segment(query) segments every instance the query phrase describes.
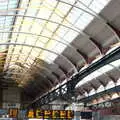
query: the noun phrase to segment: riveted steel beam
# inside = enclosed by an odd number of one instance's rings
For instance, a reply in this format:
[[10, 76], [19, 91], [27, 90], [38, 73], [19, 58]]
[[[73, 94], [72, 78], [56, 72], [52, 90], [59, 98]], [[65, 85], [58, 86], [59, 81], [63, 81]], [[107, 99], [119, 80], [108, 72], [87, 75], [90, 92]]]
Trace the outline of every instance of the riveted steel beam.
[[[55, 100], [62, 95], [63, 95], [61, 91], [64, 87], [62, 86], [66, 86], [67, 92], [63, 94], [66, 95], [66, 94], [68, 95], [69, 93], [70, 97], [71, 97], [75, 95], [75, 88], [76, 84], [88, 75], [95, 71], [96, 70], [104, 66], [105, 65], [110, 63], [116, 60], [120, 59], [120, 47], [119, 47], [110, 53], [106, 55], [102, 58], [96, 62], [90, 65], [90, 66], [83, 70], [78, 73], [71, 78], [72, 79], [67, 82], [61, 85], [57, 88], [47, 93], [42, 96], [41, 96], [32, 102], [28, 107], [29, 107], [33, 106], [31, 105], [37, 103], [38, 101], [41, 106], [45, 104], [49, 104], [48, 103], [52, 101], [49, 98], [50, 94], [54, 94], [56, 96], [51, 96], [53, 97], [52, 100]], [[47, 96], [48, 99], [46, 103], [45, 101], [44, 103], [40, 101], [44, 101], [44, 98]], [[56, 93], [58, 91], [60, 92], [59, 96], [57, 96], [53, 93]], [[117, 89], [112, 88], [116, 91], [116, 90], [120, 90], [120, 86], [119, 88], [117, 87], [116, 87]], [[106, 92], [105, 90], [104, 92]], [[96, 93], [95, 95], [97, 95]]]

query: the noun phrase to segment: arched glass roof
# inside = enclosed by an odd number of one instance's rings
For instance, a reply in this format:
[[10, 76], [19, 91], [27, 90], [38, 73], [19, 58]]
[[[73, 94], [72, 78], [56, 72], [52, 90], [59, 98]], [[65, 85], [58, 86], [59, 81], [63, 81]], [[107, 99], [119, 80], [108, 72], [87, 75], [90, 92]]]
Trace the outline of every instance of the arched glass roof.
[[0, 48], [1, 56], [3, 55], [5, 59], [3, 60], [1, 57], [1, 63], [5, 62], [4, 63], [4, 69], [2, 63], [2, 68], [5, 70], [10, 68], [11, 66], [13, 67], [18, 62], [23, 64], [23, 66], [28, 67], [28, 68], [35, 63], [36, 58], [39, 58], [49, 63], [53, 63], [54, 61], [65, 49], [78, 35], [80, 33], [84, 30], [97, 14], [99, 14], [102, 9], [107, 5], [110, 0], [0, 0], [0, 44]]

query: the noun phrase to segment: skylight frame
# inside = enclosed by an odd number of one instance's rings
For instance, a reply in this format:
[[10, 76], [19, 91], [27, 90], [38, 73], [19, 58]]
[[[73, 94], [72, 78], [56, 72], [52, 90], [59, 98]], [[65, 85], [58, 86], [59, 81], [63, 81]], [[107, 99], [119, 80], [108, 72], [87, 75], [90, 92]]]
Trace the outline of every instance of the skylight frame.
[[[84, 28], [80, 28], [80, 27], [75, 25], [76, 21], [72, 22], [74, 23], [69, 22], [68, 18], [67, 18], [69, 14], [70, 14], [73, 9], [76, 9], [76, 4], [79, 4], [74, 0], [69, 3], [73, 5], [68, 5], [61, 2], [61, 0], [59, 1], [56, 0], [55, 3], [52, 4], [48, 2], [50, 1], [45, 0], [49, 3], [47, 3], [46, 6], [49, 7], [49, 11], [51, 8], [51, 17], [47, 18], [48, 20], [52, 20], [51, 18], [53, 14], [58, 15], [59, 19], [63, 18], [62, 19], [60, 22], [62, 24], [56, 24], [56, 28], [52, 29], [51, 32], [51, 38], [49, 40], [55, 48], [57, 46], [61, 46], [62, 44], [57, 41], [54, 41], [54, 43], [51, 39], [59, 38], [59, 40], [61, 40], [65, 41], [69, 45], [80, 32], [89, 24], [94, 17], [89, 18], [92, 19], [87, 23], [86, 21]], [[24, 15], [29, 15], [27, 12], [28, 8], [32, 10], [34, 9], [34, 11], [40, 11], [41, 8], [31, 8], [35, 6], [33, 6], [30, 8], [29, 8], [30, 2], [28, 4], [28, 0], [25, 1], [21, 0], [21, 3], [20, 10], [18, 10], [17, 15], [23, 15], [21, 17], [15, 15], [14, 12], [12, 14], [14, 15], [10, 17], [14, 17], [16, 16], [16, 21], [14, 25], [13, 26], [13, 31], [15, 31], [12, 34], [14, 37], [9, 41], [13, 42], [13, 40], [16, 44], [18, 42], [22, 43], [20, 42], [22, 41], [18, 40], [18, 36], [23, 36], [18, 32], [21, 32], [21, 28], [24, 27], [23, 23], [26, 18]], [[8, 55], [7, 61], [8, 62], [8, 68], [11, 63], [12, 59], [13, 54], [14, 56], [14, 50], [19, 46], [14, 46], [9, 48], [13, 49], [11, 51], [10, 49], [8, 50], [12, 52]], [[65, 28], [65, 26], [62, 29], [64, 31], [66, 29], [66, 32], [63, 33], [63, 36], [59, 35], [60, 34], [59, 31], [57, 36], [56, 32], [60, 30], [58, 29], [62, 27], [62, 25], [64, 25], [68, 26], [69, 28]], [[39, 53], [40, 54], [36, 56], [35, 54], [34, 59], [37, 58], [42, 58], [39, 56], [46, 55], [44, 56], [49, 56], [49, 54], [43, 54], [46, 53], [44, 50], [40, 50]], [[55, 60], [58, 56], [57, 55], [55, 56], [54, 54], [54, 59], [48, 58], [50, 57], [46, 57], [42, 60], [46, 61], [45, 60], [50, 63], [54, 62]], [[20, 46], [21, 48], [18, 53], [18, 57], [17, 56], [16, 62], [22, 60], [23, 60], [19, 55], [20, 54], [21, 54], [22, 49], [26, 47], [22, 46]], [[31, 48], [30, 48], [31, 50], [27, 55], [25, 60], [24, 61], [25, 64], [27, 60], [34, 52], [32, 52], [34, 48], [35, 47]], [[63, 12], [63, 13], [56, 9], [60, 4], [63, 4], [65, 10]], [[49, 47], [48, 46], [49, 42], [47, 41], [48, 44], [46, 45], [43, 46], [43, 48], [49, 49], [55, 51], [55, 53], [57, 49], [52, 49]], [[47, 26], [46, 23], [49, 24], [50, 22], [46, 20], [46, 21], [43, 20], [44, 25], [42, 26], [45, 30], [46, 29], [45, 27]], [[60, 55], [62, 53], [67, 46], [63, 45], [64, 47], [59, 51], [57, 51]], [[32, 19], [31, 25], [28, 26], [34, 27], [32, 22], [37, 19], [35, 18], [29, 18]], [[29, 44], [25, 42], [28, 38], [26, 36], [25, 38], [22, 42], [26, 44]], [[40, 37], [36, 38], [35, 43], [40, 39], [38, 38]], [[82, 11], [81, 14], [82, 14], [89, 14]], [[93, 0], [91, 0], [91, 1], [88, 6], [88, 8], [91, 4]], [[80, 16], [80, 17], [76, 18], [76, 20], [80, 20], [80, 19], [81, 15]], [[14, 34], [17, 30], [18, 34], [16, 35]], [[35, 16], [40, 17], [36, 15], [34, 12], [33, 16]], [[75, 36], [70, 36], [72, 32], [74, 35]], [[19, 23], [18, 21], [17, 23], [17, 19], [20, 19]], [[75, 33], [74, 28], [76, 31], [79, 31]], [[82, 8], [86, 8], [85, 6]], [[35, 45], [37, 44], [32, 43]], [[34, 64], [34, 60], [33, 63], [31, 64]], [[59, 7], [62, 9], [63, 9], [63, 8]], [[29, 31], [30, 30], [26, 31], [29, 32]], [[42, 32], [39, 33], [42, 34]], [[68, 38], [69, 36], [71, 37], [69, 38]], [[53, 12], [56, 11], [58, 12]], [[9, 14], [11, 15], [10, 12]], [[15, 25], [17, 24], [18, 26]], [[73, 29], [69, 29], [72, 28], [73, 28]], [[5, 17], [7, 17], [6, 15]], [[18, 27], [18, 31], [17, 29]], [[42, 31], [44, 31], [43, 29]], [[46, 36], [48, 36], [47, 34]], [[31, 39], [33, 39], [32, 37]], [[23, 52], [25, 52], [24, 50]], [[65, 7], [66, 6], [68, 7]]]

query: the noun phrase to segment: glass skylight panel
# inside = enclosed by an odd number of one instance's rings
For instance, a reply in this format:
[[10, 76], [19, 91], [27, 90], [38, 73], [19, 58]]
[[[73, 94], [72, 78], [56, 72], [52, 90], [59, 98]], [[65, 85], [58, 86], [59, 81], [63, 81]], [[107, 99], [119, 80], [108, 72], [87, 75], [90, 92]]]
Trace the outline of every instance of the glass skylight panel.
[[117, 81], [117, 85], [120, 85], [120, 77]]
[[[33, 48], [34, 51], [38, 53], [41, 51], [37, 48]], [[33, 56], [33, 55], [32, 54], [32, 56]]]
[[11, 57], [12, 61], [10, 62], [15, 62], [17, 60], [17, 56], [13, 54], [12, 55], [12, 59]]
[[[14, 22], [17, 24], [14, 25], [16, 28], [19, 27], [20, 24], [22, 20], [22, 17], [17, 17], [16, 21]], [[15, 30], [15, 28], [13, 29]]]
[[57, 24], [48, 22], [46, 26], [46, 29], [50, 30], [48, 31], [54, 32], [58, 25]]
[[43, 29], [45, 30], [42, 32], [42, 35], [45, 35], [43, 36], [48, 35], [46, 36], [51, 37], [53, 33], [47, 30], [48, 29]]
[[20, 43], [24, 43], [25, 37], [26, 39], [25, 35], [19, 34], [18, 39], [18, 40]]
[[[35, 38], [30, 37], [26, 37], [25, 40], [25, 44], [34, 45], [35, 43]], [[39, 45], [38, 44], [38, 46], [39, 46]]]
[[44, 47], [45, 44], [43, 43], [39, 40], [38, 40], [35, 45], [39, 46], [40, 47]]
[[[80, 16], [76, 23], [75, 23], [76, 27], [80, 28], [82, 30], [85, 29], [85, 27], [89, 24], [94, 17], [87, 14], [85, 15], [84, 13], [81, 17]], [[86, 16], [87, 15], [87, 16]]]
[[97, 92], [93, 89], [92, 89], [89, 94], [90, 96], [96, 93]]
[[0, 51], [4, 51], [6, 47], [5, 46], [1, 46], [0, 49]]
[[79, 33], [72, 30], [69, 30], [65, 36], [63, 38], [69, 43], [73, 41], [73, 40]]
[[66, 15], [66, 14], [69, 10], [71, 7], [70, 5], [65, 4], [61, 2], [59, 2], [59, 4], [57, 8], [59, 11], [60, 9], [61, 14], [62, 12], [62, 17]]
[[66, 45], [58, 43], [56, 46], [56, 48], [55, 46], [52, 50], [56, 51], [57, 53], [61, 54], [61, 50], [62, 52], [66, 47]]
[[[30, 16], [34, 16], [36, 12], [36, 9], [27, 8], [29, 9], [27, 10], [26, 15]], [[30, 5], [30, 7], [31, 7], [31, 6]]]
[[111, 100], [118, 98], [119, 98], [119, 94], [118, 93], [114, 93], [112, 96]]
[[[2, 43], [7, 42], [8, 42], [9, 39], [8, 38], [11, 33], [8, 33], [6, 32], [11, 30], [11, 26], [13, 23], [14, 16], [9, 16], [11, 17], [6, 16], [2, 16], [1, 18], [0, 16], [0, 25], [1, 23], [0, 27], [0, 31], [5, 31], [5, 33], [0, 34], [1, 42], [4, 42]], [[1, 14], [5, 15], [9, 14], [13, 14], [12, 10], [11, 12], [11, 7], [13, 9], [17, 7], [17, 4], [18, 0], [3, 0], [5, 1], [0, 1], [0, 8]], [[6, 49], [6, 47], [4, 44], [4, 49]]]
[[98, 93], [104, 91], [105, 89], [103, 85], [100, 85], [100, 86], [97, 90]]
[[61, 0], [63, 1], [70, 4], [73, 4], [77, 1], [75, 0]]
[[105, 65], [105, 66], [99, 69], [98, 72], [99, 70], [102, 74], [107, 72], [113, 69], [113, 67], [109, 65]]
[[3, 21], [4, 19], [4, 17], [2, 15], [0, 18], [0, 21]]
[[15, 8], [16, 6], [16, 4], [13, 4], [9, 5], [9, 8]]
[[[23, 61], [24, 63], [24, 60], [28, 57], [28, 53], [29, 53], [31, 49], [28, 47], [26, 47], [24, 46], [21, 51], [22, 54], [18, 57], [18, 59]], [[20, 53], [19, 51], [18, 55]]]
[[24, 66], [27, 66], [27, 68], [31, 68], [30, 67], [33, 62], [33, 59], [29, 57], [26, 61], [26, 62], [23, 63]]
[[[29, 31], [29, 29], [33, 22], [33, 18], [23, 18], [25, 19], [21, 21], [21, 27], [22, 25], [21, 31]], [[22, 23], [22, 21], [23, 21], [23, 22]]]
[[21, 50], [21, 46], [16, 46], [14, 47], [15, 51], [14, 50], [13, 54], [19, 54], [17, 53]]
[[75, 22], [83, 12], [82, 10], [75, 8], [73, 8], [67, 18], [67, 19], [70, 23], [75, 24]]
[[21, 64], [23, 64], [26, 58], [26, 56], [25, 55], [21, 55], [18, 60], [19, 61], [23, 63]]
[[17, 4], [18, 0], [9, 0], [9, 5], [13, 4]]
[[48, 19], [52, 11], [51, 11], [48, 9], [44, 7], [42, 7], [39, 12], [37, 16], [38, 17], [39, 17], [43, 18]]
[[79, 0], [79, 1], [84, 3], [85, 5], [89, 6], [89, 4], [94, 0], [86, 0], [82, 1], [84, 0]]
[[101, 73], [97, 71], [96, 71], [92, 73], [91, 74], [84, 78], [83, 79], [83, 80], [78, 83], [76, 87], [80, 86], [92, 80], [101, 75]]
[[[62, 17], [60, 17], [59, 13], [57, 13], [55, 14], [54, 12], [50, 19], [51, 20], [56, 22], [56, 21], [60, 23], [61, 23], [62, 19], [63, 21]], [[58, 15], [57, 16], [57, 14], [58, 14]]]
[[[35, 0], [31, 0], [29, 4], [29, 6], [28, 10], [29, 12], [29, 8], [35, 8], [39, 7], [40, 3], [40, 1], [39, 0], [33, 1]], [[34, 11], [34, 10], [33, 9], [33, 11]]]
[[55, 58], [56, 60], [57, 55], [46, 51], [42, 52], [42, 53], [40, 57], [41, 59], [47, 62], [48, 60], [50, 62], [54, 60]]
[[40, 27], [40, 25], [36, 23], [33, 23], [33, 25], [31, 29], [30, 30], [31, 33], [35, 34], [39, 34], [42, 29], [42, 25], [40, 30], [39, 28], [36, 32], [37, 27]]
[[110, 64], [116, 67], [119, 67], [120, 65], [120, 59], [117, 60], [111, 63]]
[[41, 36], [38, 38], [38, 41], [40, 41], [45, 44], [46, 43], [47, 43], [49, 39]]
[[0, 10], [6, 10], [7, 8], [7, 6], [1, 5], [0, 6]]
[[106, 89], [109, 89], [115, 87], [115, 83], [112, 81], [108, 82], [108, 83], [106, 87]]
[[60, 26], [56, 33], [57, 35], [63, 37], [64, 35], [69, 29], [62, 26]]
[[[39, 52], [37, 52], [33, 50], [32, 49], [31, 55], [33, 55], [38, 56], [39, 54]], [[35, 57], [33, 58], [32, 56], [32, 59], [35, 59]]]
[[[67, 44], [72, 42], [77, 35], [82, 31], [80, 30], [84, 30], [87, 25], [92, 21], [94, 17], [93, 16], [86, 13], [82, 10], [74, 7], [74, 5], [81, 8], [90, 11], [86, 7], [79, 2], [77, 1], [75, 5], [76, 0], [62, 0], [72, 5], [68, 5], [60, 1], [54, 0], [30, 0], [32, 1], [26, 0], [21, 0], [20, 3], [18, 10], [17, 8], [17, 13], [15, 9], [17, 7], [18, 1], [19, 0], [9, 0], [9, 6], [8, 10], [13, 9], [13, 11], [9, 12], [9, 14], [13, 14], [24, 15], [19, 17], [17, 15], [15, 22], [13, 26], [13, 31], [17, 33], [12, 33], [11, 40], [11, 42], [16, 43], [14, 42], [19, 43], [38, 46], [54, 52], [58, 53], [58, 55], [56, 54], [51, 53], [41, 49], [33, 50], [36, 48], [26, 47], [21, 45], [20, 48], [18, 45], [13, 49], [14, 47], [9, 48], [11, 54], [12, 52], [11, 50], [14, 50], [13, 53], [18, 54], [20, 54], [20, 52], [24, 53], [26, 55], [21, 55], [17, 58], [18, 60], [23, 62], [27, 64], [29, 61], [29, 64], [33, 62], [36, 57], [38, 57], [48, 62], [48, 63], [52, 63], [57, 58], [59, 54], [60, 54], [64, 51], [67, 46], [60, 43], [52, 39], [56, 39]], [[89, 7], [94, 10], [96, 6], [98, 8], [96, 13], [99, 13], [104, 6], [108, 3], [107, 0], [105, 0], [105, 2], [98, 0], [100, 1], [94, 0], [86, 0], [84, 1], [80, 1], [82, 2]], [[13, 22], [15, 16], [7, 17], [4, 16], [2, 22], [0, 23], [5, 25], [0, 27], [4, 28], [7, 32], [11, 30], [11, 27], [7, 28], [4, 27], [7, 26], [12, 26]], [[8, 55], [8, 59], [10, 58], [12, 62], [16, 60], [16, 57], [12, 57], [12, 60]], [[24, 16], [30, 16], [36, 17], [38, 18], [34, 18], [26, 17]], [[7, 10], [6, 9], [5, 6], [2, 5], [3, 9]], [[1, 35], [6, 35], [8, 38], [9, 34], [8, 35], [6, 33]], [[49, 21], [60, 23], [60, 24], [53, 23]], [[4, 24], [4, 19], [7, 19], [6, 20], [5, 24]], [[30, 58], [31, 56], [33, 59], [32, 61]], [[6, 39], [5, 36], [2, 37]], [[25, 34], [25, 33], [29, 33], [30, 34]], [[36, 37], [35, 35], [31, 34], [36, 34]], [[18, 47], [19, 49], [15, 49]], [[71, 29], [70, 28], [66, 27], [71, 27]], [[78, 32], [74, 31], [77, 30]], [[46, 37], [41, 37], [44, 36]]]
[[94, 80], [92, 79], [97, 79], [97, 77], [98, 77], [109, 71], [113, 69], [113, 67], [109, 65], [104, 65], [106, 66], [102, 67], [89, 75], [84, 78], [78, 83], [76, 87], [80, 86], [88, 82]]
[[[86, 10], [86, 6], [88, 6], [89, 7], [90, 4], [86, 5], [87, 0], [86, 0], [86, 2], [83, 2], [83, 0], [78, 0], [78, 2], [74, 5], [78, 7], [82, 10], [83, 9], [83, 10]], [[91, 4], [94, 0], [92, 0], [90, 1]], [[84, 11], [83, 11], [84, 14]], [[84, 3], [82, 4], [82, 3]], [[82, 2], [82, 3], [81, 2]], [[85, 5], [84, 4], [85, 4]], [[85, 5], [86, 5], [86, 6]]]
[[57, 3], [57, 0], [52, 0], [48, 1], [50, 0], [45, 0], [45, 3], [53, 8]]
[[[13, 43], [15, 43], [17, 36], [17, 34], [14, 34], [12, 32], [12, 37], [11, 37], [10, 41]], [[13, 36], [14, 35], [14, 38]]]
[[10, 22], [10, 24], [13, 20], [13, 17], [6, 17], [6, 22]]
[[3, 42], [7, 42], [8, 40], [9, 33], [5, 33], [1, 35], [3, 36], [2, 37], [1, 41]]
[[90, 6], [91, 7], [88, 7], [97, 13], [99, 13], [101, 9], [103, 9], [104, 6], [97, 0], [93, 0], [93, 1]]

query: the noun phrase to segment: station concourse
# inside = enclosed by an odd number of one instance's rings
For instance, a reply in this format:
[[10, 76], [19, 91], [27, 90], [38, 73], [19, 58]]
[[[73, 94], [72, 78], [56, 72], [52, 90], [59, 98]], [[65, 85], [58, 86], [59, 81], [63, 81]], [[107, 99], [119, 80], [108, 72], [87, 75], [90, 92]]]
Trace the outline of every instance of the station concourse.
[[120, 0], [0, 0], [0, 120], [66, 120], [120, 120]]

